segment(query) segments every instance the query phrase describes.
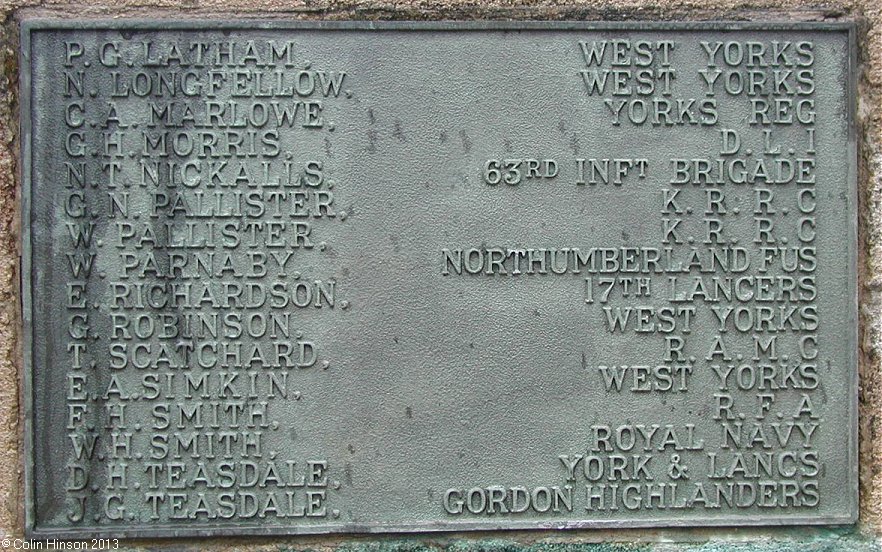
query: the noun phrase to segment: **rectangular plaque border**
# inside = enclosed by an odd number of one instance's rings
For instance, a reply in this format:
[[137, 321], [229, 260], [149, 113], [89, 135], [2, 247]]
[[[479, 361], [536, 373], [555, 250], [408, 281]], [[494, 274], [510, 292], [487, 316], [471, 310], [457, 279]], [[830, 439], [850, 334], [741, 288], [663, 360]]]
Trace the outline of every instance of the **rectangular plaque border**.
[[[858, 396], [859, 390], [858, 349], [858, 170], [856, 112], [859, 71], [856, 22], [852, 20], [828, 22], [772, 21], [768, 22], [716, 21], [684, 22], [650, 21], [448, 21], [292, 21], [209, 19], [173, 20], [136, 18], [83, 20], [35, 18], [20, 20], [19, 91], [20, 188], [20, 279], [22, 334], [22, 360], [20, 413], [23, 432], [23, 470], [25, 535], [29, 538], [149, 538], [374, 534], [473, 531], [730, 527], [765, 527], [811, 525], [853, 525], [859, 520]], [[201, 524], [197, 527], [163, 524], [117, 527], [46, 528], [37, 526], [34, 474], [38, 464], [34, 449], [33, 420], [34, 390], [32, 385], [34, 332], [32, 310], [31, 184], [32, 170], [31, 34], [35, 31], [99, 30], [104, 29], [179, 30], [238, 29], [242, 30], [471, 32], [480, 31], [589, 31], [634, 30], [679, 31], [714, 30], [723, 32], [760, 31], [847, 32], [846, 118], [848, 130], [846, 179], [849, 223], [847, 261], [850, 277], [846, 283], [849, 325], [848, 352], [850, 403], [847, 456], [850, 480], [843, 483], [844, 491], [849, 493], [849, 510], [841, 514], [825, 516], [725, 516], [662, 520], [651, 518], [596, 520], [415, 521], [407, 524], [389, 523], [329, 523], [316, 526], [241, 524]]]

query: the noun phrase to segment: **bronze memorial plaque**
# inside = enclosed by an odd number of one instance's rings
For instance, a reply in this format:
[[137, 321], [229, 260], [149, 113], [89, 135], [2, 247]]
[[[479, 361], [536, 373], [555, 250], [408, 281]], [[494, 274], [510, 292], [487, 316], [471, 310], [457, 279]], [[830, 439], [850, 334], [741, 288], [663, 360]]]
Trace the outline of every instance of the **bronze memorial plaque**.
[[854, 29], [850, 24], [357, 23], [28, 21], [22, 25], [22, 204], [28, 528], [36, 536], [157, 536], [393, 532], [492, 529], [851, 523], [857, 516], [856, 174]]

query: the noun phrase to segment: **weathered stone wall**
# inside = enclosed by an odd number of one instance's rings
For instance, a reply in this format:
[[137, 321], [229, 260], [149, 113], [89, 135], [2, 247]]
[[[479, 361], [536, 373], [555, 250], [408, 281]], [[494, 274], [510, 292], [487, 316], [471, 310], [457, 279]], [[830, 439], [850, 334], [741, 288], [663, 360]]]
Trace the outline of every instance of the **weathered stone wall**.
[[[801, 0], [381, 0], [0, 0], [0, 191], [0, 536], [23, 536], [22, 426], [20, 405], [21, 351], [19, 275], [20, 234], [19, 230], [18, 101], [18, 24], [26, 18], [157, 18], [425, 20], [442, 19], [471, 20], [623, 20], [856, 21], [858, 25], [860, 76], [857, 120], [859, 145], [860, 465], [861, 516], [857, 528], [826, 528], [527, 532], [448, 534], [406, 537], [307, 537], [284, 539], [234, 539], [137, 542], [125, 543], [127, 547], [149, 549], [202, 549], [206, 547], [235, 550], [322, 549], [338, 548], [361, 552], [415, 552], [430, 549], [507, 551], [516, 549], [540, 552], [653, 550], [882, 550], [882, 303], [882, 0], [821, 1]], [[590, 544], [610, 541], [629, 544]]]

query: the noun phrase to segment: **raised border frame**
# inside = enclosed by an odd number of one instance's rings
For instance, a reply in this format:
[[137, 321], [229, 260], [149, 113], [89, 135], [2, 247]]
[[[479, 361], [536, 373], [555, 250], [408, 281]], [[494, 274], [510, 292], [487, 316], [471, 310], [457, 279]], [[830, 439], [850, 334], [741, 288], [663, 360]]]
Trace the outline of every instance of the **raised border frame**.
[[[746, 526], [755, 527], [793, 525], [847, 525], [857, 523], [859, 516], [858, 409], [858, 203], [857, 182], [858, 172], [856, 115], [858, 67], [857, 26], [854, 21], [830, 22], [756, 22], [722, 21], [683, 22], [639, 21], [623, 22], [561, 21], [272, 21], [259, 19], [243, 21], [200, 19], [186, 20], [142, 19], [104, 20], [24, 19], [20, 25], [19, 93], [20, 97], [21, 268], [22, 348], [23, 353], [21, 410], [24, 450], [24, 514], [26, 535], [31, 538], [147, 538], [245, 536], [280, 536], [334, 534], [359, 534], [515, 530], [670, 528]], [[120, 528], [95, 526], [65, 529], [37, 527], [36, 522], [34, 477], [35, 463], [33, 426], [33, 321], [32, 317], [31, 182], [32, 165], [31, 138], [31, 36], [33, 32], [57, 30], [99, 30], [104, 29], [161, 30], [206, 30], [219, 29], [325, 31], [401, 31], [473, 32], [486, 31], [576, 31], [645, 30], [670, 31], [720, 30], [847, 32], [847, 72], [846, 101], [848, 136], [846, 151], [849, 162], [846, 171], [849, 223], [847, 261], [850, 277], [847, 283], [849, 331], [848, 348], [849, 384], [850, 392], [847, 460], [851, 480], [842, 486], [850, 494], [849, 511], [834, 516], [728, 516], [708, 517], [696, 516], [681, 520], [635, 518], [622, 520], [476, 521], [419, 521], [411, 524], [379, 523], [348, 524], [330, 523], [316, 526], [241, 524], [206, 524], [185, 528], [172, 524]]]

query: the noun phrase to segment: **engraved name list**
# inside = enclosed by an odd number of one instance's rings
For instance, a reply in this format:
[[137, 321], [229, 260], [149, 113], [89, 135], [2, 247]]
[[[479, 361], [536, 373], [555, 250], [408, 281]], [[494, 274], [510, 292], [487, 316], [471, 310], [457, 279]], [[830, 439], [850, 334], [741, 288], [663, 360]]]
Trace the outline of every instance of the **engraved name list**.
[[254, 28], [218, 23], [25, 23], [23, 34], [24, 271], [29, 457], [28, 528], [37, 535], [116, 535], [278, 534], [508, 528], [850, 522], [856, 516], [856, 397], [855, 186], [851, 28], [847, 26], [616, 26], [569, 24], [262, 24]]

